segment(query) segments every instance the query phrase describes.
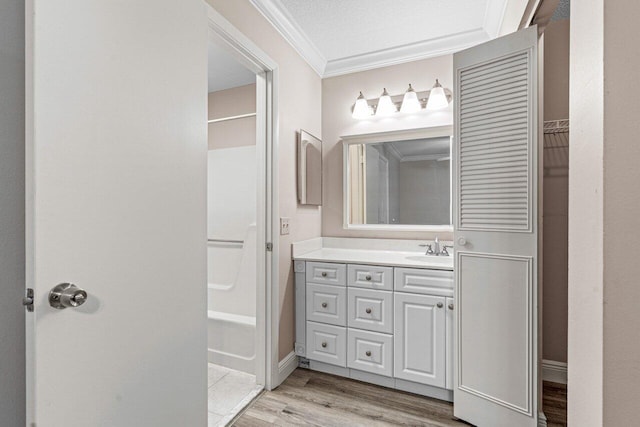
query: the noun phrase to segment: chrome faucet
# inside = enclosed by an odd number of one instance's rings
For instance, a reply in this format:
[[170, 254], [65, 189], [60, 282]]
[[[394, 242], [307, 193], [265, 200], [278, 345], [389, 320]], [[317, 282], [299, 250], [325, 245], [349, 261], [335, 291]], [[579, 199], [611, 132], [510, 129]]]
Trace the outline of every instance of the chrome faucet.
[[440, 239], [436, 236], [433, 244], [422, 244], [418, 246], [423, 247], [427, 248], [425, 255], [442, 256], [448, 256], [451, 254], [447, 250], [453, 248], [453, 246], [445, 245], [441, 244]]

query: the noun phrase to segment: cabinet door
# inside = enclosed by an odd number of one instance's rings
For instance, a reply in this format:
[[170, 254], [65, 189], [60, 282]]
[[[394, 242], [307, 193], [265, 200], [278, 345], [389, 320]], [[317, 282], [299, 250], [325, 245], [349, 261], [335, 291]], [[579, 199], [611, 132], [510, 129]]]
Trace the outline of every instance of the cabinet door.
[[445, 361], [446, 353], [445, 342], [446, 298], [424, 295], [395, 293], [394, 300], [394, 376], [397, 378], [443, 388], [445, 387]]

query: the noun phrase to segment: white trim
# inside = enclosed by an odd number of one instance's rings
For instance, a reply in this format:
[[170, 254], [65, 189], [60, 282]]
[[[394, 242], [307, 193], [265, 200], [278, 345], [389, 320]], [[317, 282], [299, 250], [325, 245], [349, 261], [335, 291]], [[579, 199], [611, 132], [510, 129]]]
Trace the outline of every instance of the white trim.
[[[350, 223], [350, 207], [351, 189], [347, 177], [350, 177], [350, 167], [348, 159], [349, 153], [349, 146], [353, 144], [371, 144], [376, 143], [449, 136], [453, 136], [453, 126], [449, 125], [438, 126], [380, 132], [375, 133], [344, 135], [340, 137], [343, 143], [343, 228], [349, 230], [405, 231], [442, 232], [453, 232], [453, 224], [439, 225], [382, 224], [354, 224]], [[450, 213], [453, 207], [453, 197], [451, 197]]]
[[328, 62], [320, 51], [299, 26], [279, 0], [250, 0], [251, 4], [266, 18], [281, 35], [312, 68], [322, 78]]
[[475, 29], [435, 39], [421, 41], [391, 48], [377, 50], [358, 55], [328, 61], [322, 78], [331, 77], [383, 67], [415, 61], [454, 53], [464, 49], [481, 43], [491, 39], [485, 30], [481, 28]]
[[224, 117], [221, 118], [208, 120], [208, 124], [221, 122], [239, 119], [258, 116], [257, 115], [257, 113], [246, 113], [248, 114], [243, 114], [234, 116]]
[[298, 366], [298, 357], [293, 350], [286, 357], [279, 362], [278, 367], [278, 378], [277, 383], [273, 386], [276, 387], [284, 382], [293, 372]]
[[550, 360], [543, 359], [541, 363], [542, 377], [542, 381], [548, 381], [567, 385], [567, 380], [568, 376], [567, 373], [568, 371], [566, 362], [561, 362]]
[[[279, 217], [279, 208], [277, 187], [278, 147], [278, 65], [263, 51], [236, 28], [211, 6], [207, 5], [208, 24], [210, 37], [218, 41], [221, 47], [247, 68], [256, 73], [256, 139], [258, 159], [258, 188], [264, 189], [258, 193], [258, 231], [257, 235], [258, 259], [257, 271], [265, 274], [259, 273], [257, 277], [256, 344], [256, 377], [257, 383], [270, 391], [278, 379], [279, 311], [279, 290], [278, 265], [279, 241], [275, 239], [273, 230], [278, 228], [273, 219]], [[266, 250], [266, 242], [272, 242], [272, 252]]]
[[544, 413], [545, 412], [539, 412], [538, 417], [538, 427], [546, 427], [547, 425], [547, 419]]
[[500, 35], [502, 24], [504, 20], [505, 14], [507, 8], [508, 0], [488, 0], [484, 18], [483, 27], [491, 39], [496, 38]]

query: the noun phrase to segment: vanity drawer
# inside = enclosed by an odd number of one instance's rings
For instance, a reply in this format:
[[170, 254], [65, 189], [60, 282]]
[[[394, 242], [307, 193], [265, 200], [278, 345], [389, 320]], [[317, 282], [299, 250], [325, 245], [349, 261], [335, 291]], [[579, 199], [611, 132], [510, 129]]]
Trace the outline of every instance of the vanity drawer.
[[346, 292], [348, 288], [314, 284], [307, 284], [306, 291], [306, 312], [307, 320], [341, 326], [346, 326], [346, 316], [347, 312], [346, 307]]
[[386, 333], [392, 333], [393, 329], [393, 293], [386, 291], [379, 291], [355, 288], [348, 288], [348, 326], [351, 327]]
[[357, 330], [348, 328], [347, 359], [347, 367], [386, 376], [392, 376], [393, 370], [393, 337], [390, 335], [372, 332]]
[[322, 324], [311, 322], [307, 322], [307, 358], [313, 360], [343, 367], [346, 367], [346, 352], [347, 332], [346, 328], [335, 326]]
[[306, 281], [318, 284], [322, 284], [342, 286], [346, 286], [346, 265], [344, 264], [327, 263], [311, 262], [307, 262], [306, 267]]
[[353, 287], [359, 287], [369, 289], [393, 291], [393, 267], [384, 267], [365, 265], [356, 265], [350, 264], [348, 267], [348, 286]]
[[395, 276], [394, 285], [395, 291], [416, 293], [433, 295], [438, 296], [453, 296], [453, 271], [441, 270], [418, 269], [412, 268], [395, 268]]

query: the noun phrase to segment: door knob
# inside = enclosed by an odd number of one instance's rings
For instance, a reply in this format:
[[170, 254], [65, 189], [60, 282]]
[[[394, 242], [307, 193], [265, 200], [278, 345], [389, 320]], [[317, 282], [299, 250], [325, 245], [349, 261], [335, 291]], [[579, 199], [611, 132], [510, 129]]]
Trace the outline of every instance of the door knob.
[[440, 308], [444, 307], [443, 306], [443, 303], [439, 302], [438, 304], [437, 302], [437, 307]]
[[464, 246], [468, 243], [466, 239], [466, 238], [461, 236], [461, 237], [458, 238], [457, 241], [460, 246]]
[[63, 309], [69, 307], [76, 307], [85, 303], [88, 297], [87, 292], [71, 283], [62, 283], [55, 286], [49, 293], [49, 302], [52, 307], [59, 309]]

